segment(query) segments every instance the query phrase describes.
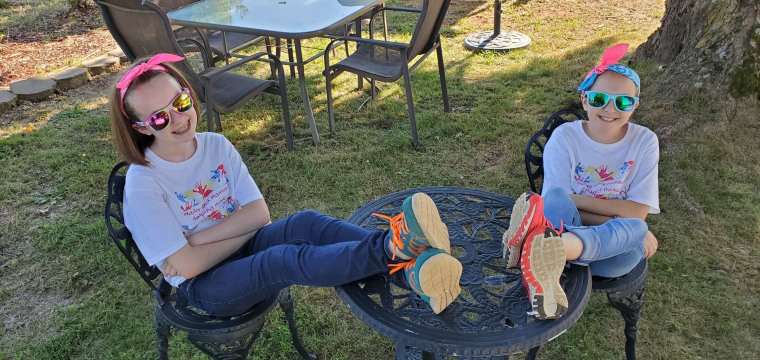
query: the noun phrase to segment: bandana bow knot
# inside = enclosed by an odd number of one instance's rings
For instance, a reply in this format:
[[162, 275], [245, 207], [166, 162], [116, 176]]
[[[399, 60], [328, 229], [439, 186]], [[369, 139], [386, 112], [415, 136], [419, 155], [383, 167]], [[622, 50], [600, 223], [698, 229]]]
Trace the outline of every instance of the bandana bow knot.
[[618, 44], [605, 50], [602, 56], [600, 64], [596, 66], [587, 74], [586, 78], [590, 77], [594, 73], [599, 75], [608, 70], [608, 66], [616, 63], [626, 54], [628, 48], [628, 44]]
[[602, 56], [600, 64], [594, 67], [586, 76], [584, 80], [577, 90], [581, 91], [588, 90], [596, 80], [597, 76], [609, 70], [619, 73], [627, 77], [633, 81], [637, 88], [637, 96], [640, 91], [640, 80], [638, 74], [627, 66], [618, 63], [626, 53], [629, 46], [628, 44], [617, 44], [605, 50]]

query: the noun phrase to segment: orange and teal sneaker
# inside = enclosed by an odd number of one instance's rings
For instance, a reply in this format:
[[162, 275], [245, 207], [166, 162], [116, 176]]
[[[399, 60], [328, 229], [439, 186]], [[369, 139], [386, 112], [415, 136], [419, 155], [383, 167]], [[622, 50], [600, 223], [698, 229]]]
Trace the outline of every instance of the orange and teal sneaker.
[[539, 234], [543, 234], [545, 227], [553, 228], [552, 224], [544, 217], [544, 205], [543, 200], [540, 195], [530, 192], [526, 192], [518, 198], [511, 212], [509, 227], [503, 236], [503, 256], [507, 262], [507, 267], [512, 267], [517, 265], [520, 260], [521, 249], [526, 238], [531, 238]]
[[414, 259], [426, 250], [432, 248], [441, 250], [450, 254], [450, 243], [448, 229], [441, 219], [437, 208], [434, 202], [426, 193], [416, 193], [405, 199], [402, 205], [403, 212], [393, 217], [375, 213], [373, 215], [389, 220], [391, 230], [390, 235], [394, 246], [392, 257], [395, 261], [397, 250], [407, 258]]
[[560, 284], [559, 280], [565, 266], [566, 258], [564, 245], [558, 233], [550, 227], [544, 227], [543, 233], [529, 236], [523, 245], [520, 265], [525, 286], [527, 290], [534, 316], [541, 320], [558, 318], [566, 313], [568, 308], [568, 300], [565, 293]]
[[395, 268], [390, 273], [404, 269], [405, 279], [410, 288], [432, 307], [433, 312], [437, 314], [441, 312], [458, 297], [461, 291], [459, 283], [462, 273], [462, 264], [455, 258], [443, 250], [439, 249], [428, 249], [415, 258], [406, 262], [389, 265]]

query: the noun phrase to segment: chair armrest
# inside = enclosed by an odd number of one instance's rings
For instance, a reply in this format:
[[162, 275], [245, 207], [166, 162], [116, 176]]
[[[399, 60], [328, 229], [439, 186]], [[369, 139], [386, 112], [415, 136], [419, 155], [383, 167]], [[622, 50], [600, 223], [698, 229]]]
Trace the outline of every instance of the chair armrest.
[[190, 42], [196, 45], [197, 46], [202, 57], [204, 68], [204, 69], [208, 69], [211, 65], [210, 64], [209, 55], [206, 48], [202, 43], [194, 39], [190, 38], [180, 38], [176, 39], [176, 40], [178, 44], [179, 44], [183, 42]]
[[175, 35], [177, 31], [184, 30], [195, 31], [200, 39], [202, 43], [204, 48], [209, 51], [204, 54], [208, 57], [204, 63], [206, 69], [212, 65], [205, 65], [205, 63], [212, 64], [214, 63], [213, 58], [213, 53], [211, 45], [207, 35], [206, 30], [199, 28], [186, 26], [174, 25], [172, 28]]
[[[370, 17], [369, 37], [373, 38], [374, 23], [376, 16], [382, 12], [387, 10], [394, 11], [407, 12], [421, 14], [422, 9], [413, 8], [397, 7], [388, 7], [384, 6], [380, 7], [374, 8]], [[387, 36], [387, 24], [384, 24], [386, 38]]]
[[[228, 72], [228, 71], [241, 66], [251, 61], [256, 60], [267, 62], [273, 61], [279, 73], [282, 74], [283, 70], [282, 64], [278, 57], [273, 54], [266, 52], [259, 52], [252, 55], [244, 57], [236, 61], [222, 67], [212, 67], [202, 73], [199, 74], [200, 77], [206, 80], [210, 80], [214, 77], [221, 73]], [[271, 59], [259, 59], [263, 56], [267, 56]]]
[[333, 39], [327, 46], [326, 50], [324, 51], [324, 55], [325, 73], [329, 72], [330, 66], [329, 50], [335, 42], [340, 41], [352, 41], [358, 43], [362, 43], [374, 45], [379, 46], [386, 48], [393, 49], [400, 51], [403, 57], [406, 57], [406, 52], [410, 44], [385, 41], [348, 36], [344, 36]]
[[386, 10], [397, 11], [409, 12], [420, 13], [422, 12], [422, 9], [413, 8], [393, 7], [384, 7], [377, 9], [373, 12], [372, 16], [376, 15], [376, 14]]
[[392, 49], [401, 50], [409, 47], [409, 44], [386, 41], [373, 39], [361, 38], [349, 36], [344, 36], [335, 38], [328, 44], [327, 48], [329, 50], [333, 43], [340, 41], [351, 41], [353, 42], [370, 44]]

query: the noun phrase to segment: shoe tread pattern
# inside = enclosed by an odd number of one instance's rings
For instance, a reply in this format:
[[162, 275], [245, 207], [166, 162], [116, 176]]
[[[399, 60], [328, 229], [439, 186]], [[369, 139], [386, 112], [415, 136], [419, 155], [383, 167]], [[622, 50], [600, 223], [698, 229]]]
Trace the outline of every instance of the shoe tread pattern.
[[[521, 251], [521, 247], [535, 212], [535, 207], [532, 207], [528, 199], [533, 194], [529, 193], [524, 193], [516, 201], [514, 206], [510, 215], [510, 223], [509, 227], [502, 237], [503, 249], [503, 255], [507, 260], [507, 267], [515, 267], [519, 262]], [[528, 214], [530, 216], [527, 221], [523, 221]], [[519, 235], [520, 239], [515, 241], [514, 238]]]
[[412, 198], [412, 208], [416, 219], [419, 226], [422, 230], [429, 243], [432, 248], [441, 249], [447, 253], [451, 253], [450, 246], [450, 242], [448, 228], [442, 221], [437, 207], [433, 200], [427, 195], [423, 193], [415, 193]]
[[462, 264], [455, 258], [447, 254], [441, 253], [428, 258], [419, 270], [419, 281], [420, 287], [425, 295], [429, 297], [429, 303], [435, 314], [439, 313], [455, 300], [461, 291], [460, 284], [459, 284], [462, 272]]
[[[556, 232], [551, 231], [551, 234], [545, 234], [537, 235], [533, 240], [530, 257], [530, 269], [535, 279], [540, 285], [542, 292], [541, 294], [536, 294], [532, 303], [533, 308], [537, 313], [537, 318], [542, 319], [548, 319], [560, 317], [567, 311], [568, 303], [567, 298], [558, 281], [564, 269], [565, 263], [565, 255], [564, 246], [559, 236], [556, 236]], [[552, 310], [553, 306], [556, 310]]]

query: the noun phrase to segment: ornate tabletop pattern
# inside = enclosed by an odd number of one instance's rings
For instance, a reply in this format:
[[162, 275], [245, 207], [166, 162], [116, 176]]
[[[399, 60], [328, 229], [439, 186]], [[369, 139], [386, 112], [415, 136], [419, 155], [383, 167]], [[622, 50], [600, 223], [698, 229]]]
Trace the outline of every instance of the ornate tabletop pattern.
[[587, 267], [570, 266], [563, 275], [561, 282], [568, 296], [570, 306], [566, 315], [556, 320], [540, 321], [528, 314], [531, 309], [518, 267], [507, 269], [502, 256], [502, 235], [509, 225], [510, 212], [515, 200], [505, 196], [480, 190], [455, 187], [428, 187], [402, 191], [382, 197], [363, 206], [349, 217], [348, 221], [368, 229], [389, 228], [386, 221], [371, 214], [378, 213], [391, 216], [399, 213], [404, 198], [417, 192], [428, 193], [437, 205], [443, 221], [449, 230], [453, 254], [464, 266], [461, 282], [462, 294], [440, 314], [436, 315], [424, 301], [413, 292], [394, 283], [388, 275], [378, 275], [336, 288], [340, 297], [362, 321], [379, 333], [397, 342], [400, 347], [412, 347], [428, 352], [465, 356], [497, 356], [520, 352], [539, 346], [565, 331], [578, 319], [586, 305], [590, 291], [590, 276]]

